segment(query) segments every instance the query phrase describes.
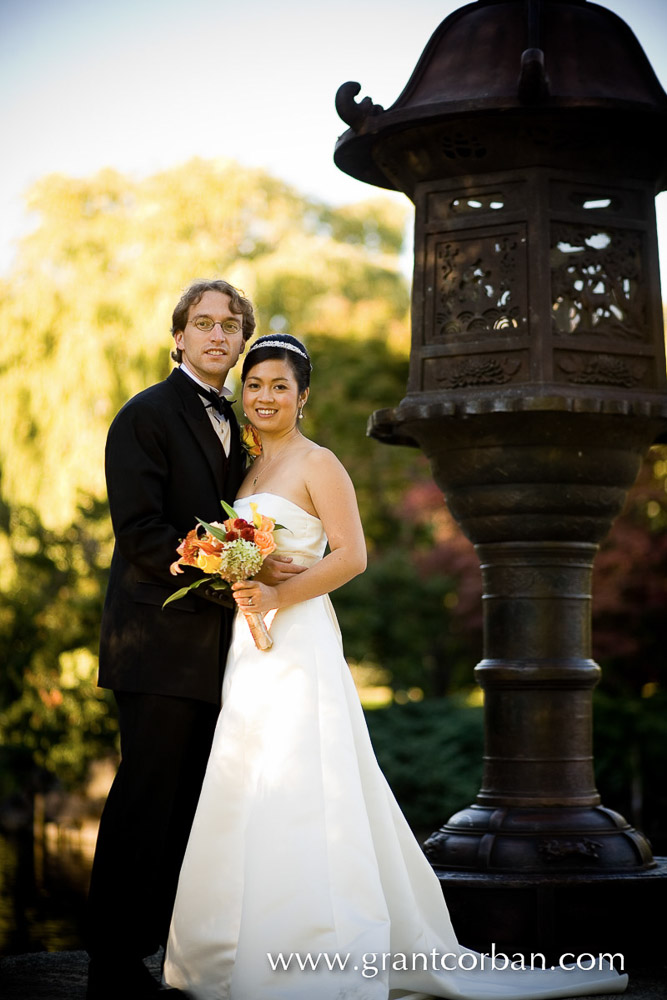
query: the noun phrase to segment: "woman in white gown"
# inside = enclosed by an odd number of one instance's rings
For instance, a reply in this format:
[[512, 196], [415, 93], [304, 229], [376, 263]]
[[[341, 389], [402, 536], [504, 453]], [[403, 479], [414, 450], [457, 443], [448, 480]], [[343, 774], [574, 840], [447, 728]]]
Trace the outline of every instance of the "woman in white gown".
[[328, 593], [365, 569], [365, 544], [352, 483], [337, 458], [301, 435], [298, 421], [308, 396], [310, 364], [305, 348], [292, 337], [281, 335], [260, 338], [248, 352], [243, 369], [243, 407], [262, 438], [262, 453], [246, 476], [235, 505], [241, 516], [250, 513], [250, 501], [288, 530], [276, 531], [277, 550], [309, 568], [273, 588], [256, 581], [233, 585], [237, 605], [265, 613], [277, 608], [271, 626], [273, 648], [258, 652], [242, 614], [238, 612], [224, 679], [221, 711], [208, 768], [181, 873], [165, 961], [164, 980], [199, 1000], [388, 1000], [395, 997], [518, 998], [525, 1000], [623, 992], [628, 978], [610, 970], [514, 970], [472, 953], [457, 943], [439, 883], [408, 826], [377, 764], [353, 682], [344, 659], [340, 634]]

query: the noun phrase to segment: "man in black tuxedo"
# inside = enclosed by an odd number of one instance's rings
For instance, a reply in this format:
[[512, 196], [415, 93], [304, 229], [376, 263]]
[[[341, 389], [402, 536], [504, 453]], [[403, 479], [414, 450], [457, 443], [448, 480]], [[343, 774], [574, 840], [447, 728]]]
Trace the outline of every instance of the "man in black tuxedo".
[[[220, 499], [232, 504], [245, 471], [237, 423], [225, 396], [224, 382], [256, 326], [251, 303], [225, 281], [201, 281], [188, 287], [174, 311], [172, 331], [176, 349], [172, 356], [181, 364], [166, 380], [139, 393], [122, 408], [110, 426], [106, 454], [106, 472], [110, 509], [116, 540], [102, 622], [99, 684], [113, 689], [118, 705], [122, 760], [101, 820], [90, 889], [87, 940], [90, 961], [87, 998], [95, 1000], [146, 998], [160, 989], [142, 961], [166, 942], [179, 871], [201, 787], [219, 709], [222, 675], [230, 637], [233, 605], [224, 608], [214, 590], [202, 595], [202, 587], [162, 610], [163, 601], [182, 583], [200, 574], [191, 568], [178, 584], [168, 573], [179, 543], [199, 517], [207, 521], [224, 519]], [[274, 582], [299, 569], [274, 559]]]

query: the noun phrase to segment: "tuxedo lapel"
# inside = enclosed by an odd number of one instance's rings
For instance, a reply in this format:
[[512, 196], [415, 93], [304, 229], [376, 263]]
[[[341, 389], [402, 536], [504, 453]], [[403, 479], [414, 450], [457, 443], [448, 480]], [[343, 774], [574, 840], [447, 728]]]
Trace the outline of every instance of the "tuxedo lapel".
[[221, 443], [212, 426], [205, 407], [202, 403], [196, 384], [178, 369], [174, 369], [167, 381], [176, 391], [182, 404], [181, 415], [191, 434], [202, 451], [211, 470], [214, 478], [219, 497], [221, 498], [226, 494], [225, 485], [227, 468], [227, 458]]
[[230, 452], [228, 460], [227, 477], [227, 487], [230, 494], [229, 502], [232, 503], [245, 474], [246, 456], [241, 444], [241, 438], [239, 426], [236, 417], [232, 411], [230, 419]]

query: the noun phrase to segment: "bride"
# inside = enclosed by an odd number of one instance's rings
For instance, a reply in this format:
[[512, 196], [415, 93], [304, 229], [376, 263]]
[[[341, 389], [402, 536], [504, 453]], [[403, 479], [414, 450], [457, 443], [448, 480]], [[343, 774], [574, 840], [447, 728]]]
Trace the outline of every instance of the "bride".
[[262, 450], [243, 482], [235, 506], [241, 516], [250, 516], [250, 501], [285, 528], [275, 532], [279, 551], [309, 568], [272, 587], [255, 580], [232, 585], [237, 606], [275, 615], [270, 625], [274, 646], [264, 653], [256, 649], [243, 616], [238, 612], [223, 684], [222, 705], [209, 764], [181, 873], [165, 959], [164, 980], [199, 1000], [386, 1000], [400, 997], [497, 998], [528, 1000], [623, 992], [628, 980], [612, 970], [542, 969], [526, 971], [499, 968], [458, 944], [438, 880], [411, 832], [376, 762], [355, 688], [344, 658], [340, 634], [328, 593], [363, 571], [367, 557], [353, 484], [335, 455], [304, 437], [298, 425], [308, 398], [311, 365], [305, 347], [289, 335], [268, 335], [257, 340], [247, 353], [242, 374], [244, 411], [261, 436]]

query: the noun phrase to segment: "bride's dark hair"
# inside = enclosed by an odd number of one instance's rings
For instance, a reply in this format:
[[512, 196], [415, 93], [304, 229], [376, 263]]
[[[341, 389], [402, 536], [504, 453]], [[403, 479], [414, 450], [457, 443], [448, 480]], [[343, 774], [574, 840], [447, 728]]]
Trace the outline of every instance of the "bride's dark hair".
[[290, 334], [269, 334], [258, 339], [247, 352], [242, 368], [241, 381], [245, 382], [246, 378], [251, 370], [256, 365], [268, 360], [286, 360], [290, 365], [296, 378], [299, 394], [310, 386], [310, 374], [312, 367], [308, 353], [304, 345]]

